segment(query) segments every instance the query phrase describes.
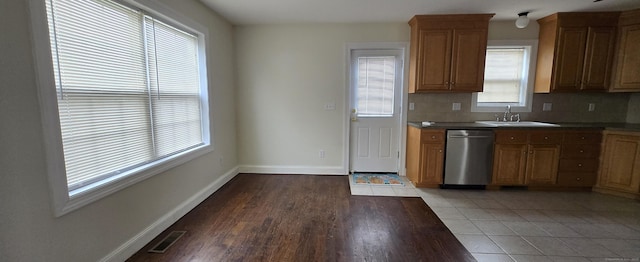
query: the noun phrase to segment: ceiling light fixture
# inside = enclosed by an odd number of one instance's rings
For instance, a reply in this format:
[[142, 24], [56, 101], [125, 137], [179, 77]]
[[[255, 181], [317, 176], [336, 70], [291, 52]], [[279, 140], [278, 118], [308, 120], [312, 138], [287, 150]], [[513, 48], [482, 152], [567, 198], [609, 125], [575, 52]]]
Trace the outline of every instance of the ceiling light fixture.
[[516, 27], [519, 28], [524, 28], [529, 24], [529, 20], [528, 16], [527, 16], [529, 12], [522, 12], [517, 15], [519, 16], [518, 18], [515, 22]]

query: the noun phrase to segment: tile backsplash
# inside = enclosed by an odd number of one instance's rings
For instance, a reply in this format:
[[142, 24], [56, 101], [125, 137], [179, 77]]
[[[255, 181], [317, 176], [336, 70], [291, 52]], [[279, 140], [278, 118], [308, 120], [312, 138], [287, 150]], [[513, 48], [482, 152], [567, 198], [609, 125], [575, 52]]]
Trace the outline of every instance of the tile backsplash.
[[[616, 93], [563, 93], [559, 94], [533, 94], [532, 112], [520, 113], [522, 120], [533, 121], [562, 122], [619, 122], [640, 123], [640, 94]], [[414, 103], [414, 111], [408, 111], [408, 121], [464, 122], [471, 122], [479, 120], [495, 120], [495, 115], [503, 112], [488, 113], [484, 112], [470, 112], [471, 104], [471, 93], [435, 94], [409, 94], [409, 103]], [[552, 103], [552, 111], [542, 111], [543, 103]], [[452, 111], [452, 103], [461, 103], [461, 111]], [[595, 103], [595, 111], [588, 111], [589, 103]]]

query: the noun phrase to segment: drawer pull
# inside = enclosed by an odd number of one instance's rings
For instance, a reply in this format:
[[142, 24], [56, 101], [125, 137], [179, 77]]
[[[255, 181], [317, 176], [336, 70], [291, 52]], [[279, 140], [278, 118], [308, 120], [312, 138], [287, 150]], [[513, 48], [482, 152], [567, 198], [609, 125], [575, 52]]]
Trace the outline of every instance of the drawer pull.
[[548, 140], [548, 137], [546, 136], [543, 138], [546, 140]]
[[580, 163], [576, 166], [580, 167], [584, 166]]
[[576, 181], [580, 181], [581, 179], [582, 178], [578, 177], [577, 176]]
[[435, 136], [430, 137], [433, 139], [434, 139], [437, 137]]
[[585, 137], [583, 136], [580, 138], [583, 140], [585, 140]]
[[584, 153], [584, 150], [581, 150], [578, 152], [583, 153]]
[[514, 140], [515, 139], [512, 135], [510, 138], [510, 140]]
[[439, 150], [439, 153], [442, 153], [443, 151], [444, 150]]

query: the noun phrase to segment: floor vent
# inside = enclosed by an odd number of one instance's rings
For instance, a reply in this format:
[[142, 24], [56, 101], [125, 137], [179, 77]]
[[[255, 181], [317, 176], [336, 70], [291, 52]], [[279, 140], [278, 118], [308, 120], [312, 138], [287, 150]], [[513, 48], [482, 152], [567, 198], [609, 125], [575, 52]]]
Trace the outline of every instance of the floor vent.
[[185, 231], [173, 231], [151, 249], [147, 252], [152, 253], [163, 253], [180, 238], [187, 232]]

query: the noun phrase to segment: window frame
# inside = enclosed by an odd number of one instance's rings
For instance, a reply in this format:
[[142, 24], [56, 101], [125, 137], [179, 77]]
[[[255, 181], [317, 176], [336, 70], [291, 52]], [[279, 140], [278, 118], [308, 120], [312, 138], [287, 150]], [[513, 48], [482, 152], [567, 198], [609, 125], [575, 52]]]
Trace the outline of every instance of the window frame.
[[[395, 96], [395, 88], [402, 88], [401, 84], [402, 78], [397, 74], [399, 69], [401, 71], [403, 62], [400, 54], [397, 50], [377, 49], [353, 49], [351, 52], [350, 70], [352, 73], [351, 79], [353, 79], [351, 85], [357, 86], [359, 74], [359, 58], [368, 58], [393, 57], [395, 60], [394, 68], [395, 70], [394, 75], [393, 92], [391, 110], [391, 114], [361, 114], [356, 108], [355, 116], [359, 118], [391, 118], [397, 116], [399, 112], [397, 106], [398, 100]], [[353, 105], [357, 107], [358, 98], [357, 100], [358, 93], [356, 91], [353, 95], [352, 100]]]
[[534, 86], [538, 40], [489, 40], [488, 42], [487, 49], [496, 48], [525, 48], [524, 65], [528, 67], [524, 69], [523, 82], [526, 78], [526, 84], [523, 84], [521, 88], [525, 88], [524, 94], [521, 94], [521, 99], [520, 103], [478, 103], [478, 93], [472, 93], [471, 112], [504, 112], [506, 105], [511, 105], [511, 112], [532, 112], [532, 105]]
[[54, 77], [45, 0], [29, 0], [36, 79], [40, 106], [44, 147], [53, 213], [55, 217], [59, 217], [155, 175], [190, 161], [214, 150], [212, 138], [212, 126], [210, 116], [208, 77], [206, 49], [209, 37], [209, 31], [205, 27], [184, 16], [176, 13], [164, 5], [151, 0], [129, 0], [115, 1], [144, 11], [145, 13], [180, 29], [198, 36], [198, 63], [200, 74], [199, 80], [201, 105], [201, 117], [203, 129], [203, 139], [204, 145], [143, 165], [117, 176], [110, 177], [85, 187], [74, 190], [72, 194], [68, 188], [60, 123], [58, 110], [56, 86]]

